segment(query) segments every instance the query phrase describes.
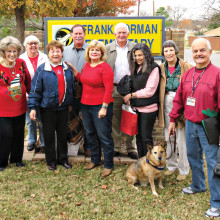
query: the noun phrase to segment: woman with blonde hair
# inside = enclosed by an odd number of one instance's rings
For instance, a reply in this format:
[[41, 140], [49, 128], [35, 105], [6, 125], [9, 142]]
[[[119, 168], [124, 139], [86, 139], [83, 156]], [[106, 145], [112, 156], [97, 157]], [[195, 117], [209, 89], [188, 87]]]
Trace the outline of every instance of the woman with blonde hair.
[[112, 133], [113, 100], [112, 96], [113, 86], [113, 80], [114, 74], [110, 65], [106, 63], [106, 53], [105, 46], [100, 42], [96, 40], [93, 40], [88, 47], [85, 54], [85, 58], [87, 62], [84, 67], [81, 74], [72, 66], [76, 79], [82, 83], [83, 89], [81, 101], [81, 108], [84, 127], [85, 131], [85, 135], [88, 142], [88, 146], [91, 151], [91, 162], [85, 165], [85, 169], [90, 170], [100, 165], [101, 159], [101, 145], [104, 152], [104, 169], [100, 176], [104, 177], [110, 175], [114, 166], [113, 160], [114, 152], [114, 145], [111, 133]]
[[31, 81], [30, 75], [24, 60], [18, 58], [22, 50], [22, 46], [18, 39], [9, 36], [0, 40], [0, 56], [1, 54], [0, 63], [0, 172], [6, 168], [8, 164], [9, 157], [10, 155], [10, 163], [15, 163], [17, 167], [23, 167], [24, 165], [22, 161], [24, 146], [24, 137], [25, 117], [25, 113], [27, 109], [26, 93], [30, 93]]

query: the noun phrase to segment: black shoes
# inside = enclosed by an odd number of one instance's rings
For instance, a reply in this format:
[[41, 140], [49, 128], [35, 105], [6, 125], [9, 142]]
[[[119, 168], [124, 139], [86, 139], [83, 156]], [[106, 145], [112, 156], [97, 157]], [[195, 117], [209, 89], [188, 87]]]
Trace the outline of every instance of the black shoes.
[[62, 164], [63, 167], [67, 169], [71, 169], [72, 167], [72, 165], [67, 162], [66, 162]]
[[32, 144], [28, 144], [27, 149], [29, 151], [31, 151], [35, 149], [35, 144], [34, 143]]
[[136, 152], [129, 152], [128, 154], [128, 158], [129, 157], [132, 159], [138, 159], [138, 156]]
[[52, 171], [55, 171], [57, 169], [56, 164], [50, 164], [49, 166], [48, 164], [48, 169]]
[[120, 156], [120, 152], [114, 151], [114, 157], [119, 157]]
[[16, 167], [24, 167], [26, 165], [21, 162], [18, 163], [16, 163]]

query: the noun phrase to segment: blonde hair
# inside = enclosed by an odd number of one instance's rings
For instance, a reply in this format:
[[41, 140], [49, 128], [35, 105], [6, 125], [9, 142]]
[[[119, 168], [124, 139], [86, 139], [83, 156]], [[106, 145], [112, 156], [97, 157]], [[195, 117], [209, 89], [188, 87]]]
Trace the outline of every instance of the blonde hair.
[[5, 58], [5, 52], [9, 47], [13, 47], [17, 49], [18, 53], [18, 58], [21, 53], [23, 49], [22, 45], [18, 39], [14, 37], [10, 36], [8, 36], [4, 38], [0, 41], [0, 56], [4, 58]]
[[89, 53], [90, 49], [95, 48], [93, 47], [97, 47], [100, 51], [101, 49], [101, 54], [102, 54], [100, 58], [100, 61], [105, 61], [107, 60], [106, 49], [103, 43], [97, 40], [93, 40], [89, 45], [85, 52], [85, 60], [90, 63], [91, 61], [90, 56], [89, 58]]

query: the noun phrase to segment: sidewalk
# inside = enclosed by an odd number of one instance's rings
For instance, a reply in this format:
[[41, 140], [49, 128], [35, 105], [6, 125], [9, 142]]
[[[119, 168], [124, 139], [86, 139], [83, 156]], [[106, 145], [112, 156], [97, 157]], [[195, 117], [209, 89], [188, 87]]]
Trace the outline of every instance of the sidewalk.
[[[24, 141], [24, 149], [23, 160], [36, 161], [45, 160], [45, 154], [39, 153], [35, 154], [34, 151], [28, 151], [27, 148], [28, 143], [27, 136]], [[74, 163], [81, 163], [90, 162], [90, 158], [86, 157], [83, 155], [79, 155], [77, 156], [69, 156], [69, 162]], [[114, 164], [131, 164], [135, 162], [137, 161], [127, 157], [114, 157]]]

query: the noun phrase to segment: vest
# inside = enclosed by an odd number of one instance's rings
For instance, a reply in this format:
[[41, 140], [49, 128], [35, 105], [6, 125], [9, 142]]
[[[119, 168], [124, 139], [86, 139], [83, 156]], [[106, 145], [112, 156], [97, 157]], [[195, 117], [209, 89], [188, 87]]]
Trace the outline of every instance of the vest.
[[[131, 91], [132, 93], [144, 88], [145, 88], [147, 82], [150, 74], [149, 75], [145, 74], [142, 74], [142, 70], [141, 70], [130, 77], [132, 82], [131, 85]], [[156, 90], [156, 91], [152, 97], [146, 98], [136, 98], [130, 99], [130, 102], [131, 106], [135, 107], [139, 107], [146, 106], [157, 103], [159, 103], [159, 83]], [[161, 77], [161, 70], [158, 64], [154, 62], [152, 65], [151, 69], [151, 73], [152, 72], [154, 68], [158, 67], [159, 71], [160, 79]]]

